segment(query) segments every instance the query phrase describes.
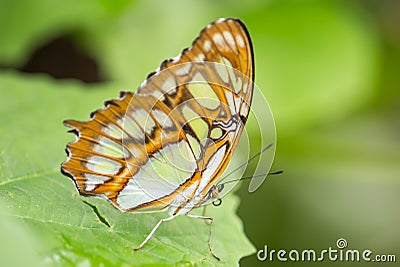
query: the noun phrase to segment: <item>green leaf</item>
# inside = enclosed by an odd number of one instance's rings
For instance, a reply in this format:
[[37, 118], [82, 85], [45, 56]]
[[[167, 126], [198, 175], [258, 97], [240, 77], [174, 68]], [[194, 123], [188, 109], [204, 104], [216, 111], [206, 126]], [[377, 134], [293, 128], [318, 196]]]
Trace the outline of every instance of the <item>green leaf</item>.
[[[22, 224], [15, 219], [10, 217], [7, 213], [7, 209], [0, 204], [0, 240], [1, 244], [6, 244], [0, 251], [0, 255], [2, 266], [27, 266], [36, 267], [43, 266], [43, 262], [40, 260], [39, 256], [34, 253], [31, 249], [31, 247], [37, 246], [39, 242], [35, 238]], [[24, 252], [24, 257], [20, 257], [21, 251]]]
[[[47, 78], [39, 76], [35, 77], [8, 72], [0, 74], [0, 202], [5, 203], [8, 213], [12, 215], [14, 220], [22, 220], [31, 232], [40, 237], [41, 245], [30, 247], [34, 252], [55, 265], [66, 266], [88, 265], [125, 266], [157, 265], [170, 266], [207, 266], [217, 263], [208, 250], [207, 241], [209, 226], [202, 221], [182, 216], [162, 225], [144, 248], [136, 252], [131, 249], [144, 240], [158, 220], [167, 216], [166, 214], [133, 214], [123, 213], [115, 209], [106, 200], [80, 197], [71, 180], [61, 174], [59, 170], [60, 163], [66, 159], [64, 150], [66, 143], [75, 139], [72, 135], [66, 133], [67, 129], [62, 125], [62, 121], [67, 118], [88, 119], [89, 112], [102, 107], [102, 102], [118, 95], [119, 88], [111, 84], [96, 86], [98, 90], [82, 90], [86, 87], [77, 82], [70, 81], [57, 83]], [[240, 258], [256, 251], [244, 235], [242, 223], [235, 214], [239, 199], [231, 194], [225, 198], [221, 208], [208, 207], [207, 214], [215, 218], [212, 239], [212, 245], [217, 255], [221, 257], [221, 266], [237, 266]]]

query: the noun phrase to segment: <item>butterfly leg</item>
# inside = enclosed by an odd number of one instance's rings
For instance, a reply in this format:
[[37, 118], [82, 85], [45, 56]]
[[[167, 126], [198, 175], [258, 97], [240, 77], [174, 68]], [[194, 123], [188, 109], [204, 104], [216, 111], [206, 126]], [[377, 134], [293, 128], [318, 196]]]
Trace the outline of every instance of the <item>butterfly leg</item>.
[[151, 238], [154, 234], [155, 232], [162, 223], [166, 221], [172, 220], [177, 215], [173, 215], [167, 218], [162, 219], [156, 224], [152, 230], [148, 235], [144, 241], [138, 246], [134, 248], [134, 251], [136, 251], [142, 248]]
[[208, 246], [210, 251], [214, 258], [216, 258], [219, 262], [220, 260], [220, 259], [213, 251], [212, 246], [211, 248], [211, 243], [212, 227], [213, 219], [212, 217], [202, 216], [203, 215], [186, 214], [186, 216], [197, 219], [201, 219], [209, 221], [210, 229], [208, 237]]
[[[205, 216], [206, 212], [206, 207], [208, 206], [204, 205], [206, 206], [203, 206], [202, 216]], [[210, 225], [210, 220], [206, 219], [204, 219], [204, 222], [209, 225]]]

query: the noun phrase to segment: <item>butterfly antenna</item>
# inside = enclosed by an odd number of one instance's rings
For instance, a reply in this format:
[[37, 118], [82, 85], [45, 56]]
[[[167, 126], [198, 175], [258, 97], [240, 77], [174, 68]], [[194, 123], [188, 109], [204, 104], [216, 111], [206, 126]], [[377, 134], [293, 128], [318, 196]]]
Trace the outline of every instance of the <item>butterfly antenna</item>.
[[227, 181], [221, 184], [223, 184], [223, 185], [234, 182], [242, 180], [252, 179], [254, 177], [262, 177], [268, 175], [277, 175], [283, 173], [283, 171], [282, 170], [278, 170], [280, 171], [270, 172], [266, 174], [255, 175], [253, 176], [248, 176], [232, 180]]
[[270, 144], [269, 144], [260, 151], [255, 154], [249, 158], [246, 162], [240, 165], [229, 173], [223, 177], [220, 181], [221, 182], [227, 178], [228, 177], [235, 172], [239, 170], [243, 167], [248, 165], [248, 163], [259, 156], [267, 150], [274, 144], [272, 143]]

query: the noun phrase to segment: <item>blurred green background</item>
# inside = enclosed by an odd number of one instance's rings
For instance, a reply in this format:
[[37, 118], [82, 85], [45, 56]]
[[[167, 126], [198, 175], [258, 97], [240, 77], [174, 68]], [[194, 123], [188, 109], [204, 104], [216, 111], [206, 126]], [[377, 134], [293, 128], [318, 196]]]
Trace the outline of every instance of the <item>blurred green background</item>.
[[[400, 0], [274, 1], [185, 1], [181, 0], [163, 1], [113, 1], [109, 0], [73, 1], [4, 1], [0, 2], [0, 72], [21, 72], [20, 79], [49, 76], [59, 80], [54, 83], [67, 84], [73, 79], [81, 80], [92, 91], [100, 84], [107, 84], [115, 88], [115, 97], [119, 90], [136, 90], [148, 73], [157, 68], [163, 59], [173, 57], [190, 44], [204, 26], [220, 17], [236, 17], [245, 22], [253, 41], [256, 66], [256, 83], [268, 100], [275, 118], [277, 129], [277, 149], [273, 170], [283, 169], [284, 175], [270, 176], [256, 192], [249, 194], [246, 186], [241, 186], [238, 192], [241, 200], [238, 211], [249, 239], [259, 251], [266, 245], [272, 249], [312, 249], [319, 250], [334, 247], [338, 238], [346, 238], [350, 249], [370, 249], [376, 254], [395, 254], [400, 261], [400, 119]], [[241, 260], [241, 266], [293, 266], [294, 263], [271, 261], [261, 263], [254, 254]], [[346, 263], [324, 261], [323, 266], [341, 266]], [[248, 124], [249, 135], [254, 125]], [[98, 109], [104, 99], [98, 99]], [[295, 263], [304, 266], [310, 263]], [[369, 263], [378, 266], [384, 263]]]

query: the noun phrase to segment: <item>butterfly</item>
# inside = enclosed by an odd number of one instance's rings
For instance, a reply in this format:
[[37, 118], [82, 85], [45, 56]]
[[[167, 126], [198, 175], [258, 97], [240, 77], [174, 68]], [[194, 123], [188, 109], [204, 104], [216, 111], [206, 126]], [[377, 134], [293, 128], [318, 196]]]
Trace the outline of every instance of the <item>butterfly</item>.
[[238, 19], [228, 18], [218, 20], [208, 25], [193, 42], [190, 48], [186, 48], [177, 57], [163, 61], [157, 70], [150, 74], [135, 92], [121, 92], [119, 98], [106, 101], [103, 108], [91, 113], [89, 121], [64, 120], [64, 125], [72, 128], [71, 132], [75, 134], [76, 140], [66, 145], [67, 160], [61, 165], [61, 172], [72, 179], [80, 195], [100, 197], [106, 199], [115, 207], [124, 212], [155, 212], [168, 210], [169, 216], [159, 221], [144, 241], [135, 250], [140, 249], [153, 235], [156, 230], [163, 222], [171, 220], [180, 214], [194, 218], [208, 220], [210, 227], [208, 246], [211, 253], [218, 260], [210, 245], [213, 217], [190, 214], [195, 209], [218, 200], [224, 185], [216, 183], [226, 168], [238, 143], [248, 117], [253, 94], [254, 66], [253, 50], [249, 34], [244, 24]]

